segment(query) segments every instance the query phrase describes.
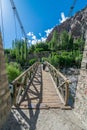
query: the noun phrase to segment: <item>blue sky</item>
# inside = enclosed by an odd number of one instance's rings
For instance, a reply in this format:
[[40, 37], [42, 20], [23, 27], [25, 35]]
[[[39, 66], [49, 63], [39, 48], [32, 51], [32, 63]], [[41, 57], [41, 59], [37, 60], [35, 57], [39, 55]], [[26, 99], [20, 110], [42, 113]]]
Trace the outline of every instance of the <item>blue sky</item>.
[[[16, 6], [21, 20], [24, 27], [30, 43], [35, 44], [36, 42], [45, 41], [46, 37], [52, 29], [54, 27], [59, 24], [61, 23], [59, 22], [63, 20], [61, 19], [63, 18], [64, 21], [68, 15], [70, 8], [73, 2], [73, 0], [14, 0], [14, 2]], [[11, 46], [12, 40], [14, 40], [16, 37], [15, 30], [14, 17], [12, 8], [10, 2], [10, 0], [1, 0], [2, 2], [2, 9], [4, 28], [4, 47], [7, 48], [11, 48], [12, 44]], [[78, 11], [85, 7], [87, 4], [87, 0], [77, 0], [75, 7], [73, 11], [73, 15]], [[23, 37], [17, 20], [16, 19], [17, 29], [17, 38], [20, 39]], [[0, 16], [0, 26], [1, 24], [1, 14]], [[0, 7], [1, 9], [1, 5]], [[62, 14], [62, 18], [61, 17]]]

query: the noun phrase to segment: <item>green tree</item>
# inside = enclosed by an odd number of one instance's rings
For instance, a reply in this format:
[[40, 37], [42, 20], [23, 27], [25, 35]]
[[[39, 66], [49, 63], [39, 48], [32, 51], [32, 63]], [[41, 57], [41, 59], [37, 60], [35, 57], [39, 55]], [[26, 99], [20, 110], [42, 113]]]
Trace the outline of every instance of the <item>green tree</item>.
[[6, 65], [8, 77], [9, 82], [12, 82], [15, 78], [21, 74], [21, 72], [18, 66], [20, 66], [16, 63], [11, 63]]
[[29, 49], [29, 53], [33, 53], [35, 50], [35, 45], [31, 45]]
[[27, 58], [28, 52], [27, 41], [19, 40], [17, 40], [13, 42], [13, 48], [11, 49], [11, 53], [12, 57], [14, 54], [16, 57], [16, 61], [20, 62], [22, 60], [26, 60]]
[[66, 44], [68, 44], [67, 47], [68, 52], [69, 51], [73, 51], [73, 48], [74, 40], [71, 34], [69, 37], [69, 42]]
[[34, 64], [34, 63], [38, 60], [34, 58], [30, 60], [29, 59], [29, 64], [30, 66]]
[[64, 50], [68, 50], [69, 40], [69, 36], [68, 32], [64, 31], [60, 34], [60, 40], [61, 46], [62, 48], [60, 49]]
[[53, 50], [57, 51], [59, 46], [59, 39], [60, 39], [58, 34], [56, 30], [53, 32], [53, 36], [50, 42], [49, 47], [50, 45], [51, 50]]

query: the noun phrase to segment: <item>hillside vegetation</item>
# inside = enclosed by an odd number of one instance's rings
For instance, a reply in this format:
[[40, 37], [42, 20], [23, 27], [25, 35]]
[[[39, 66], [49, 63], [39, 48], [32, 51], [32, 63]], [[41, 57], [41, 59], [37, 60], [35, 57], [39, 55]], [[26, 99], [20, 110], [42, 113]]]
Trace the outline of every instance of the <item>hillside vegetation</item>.
[[[81, 62], [82, 58], [82, 54], [84, 47], [84, 41], [82, 37], [76, 39], [75, 40], [71, 34], [65, 31], [64, 31], [60, 34], [58, 34], [55, 30], [52, 37], [52, 38], [50, 42], [40, 43], [38, 43], [34, 45], [31, 45], [28, 49], [26, 42], [22, 41], [16, 41], [11, 44], [13, 45], [12, 49], [5, 49], [5, 54], [7, 63], [8, 63], [7, 67], [9, 78], [10, 76], [9, 81], [12, 81], [17, 76], [20, 74], [19, 71], [24, 70], [28, 67], [30, 66], [37, 61], [45, 61], [45, 60], [49, 62], [57, 68], [77, 67], [80, 67]], [[33, 58], [28, 59], [29, 55], [33, 56]], [[13, 73], [14, 70], [14, 75], [12, 78], [11, 75], [11, 73]], [[45, 55], [48, 51], [49, 53], [49, 55], [45, 56], [44, 53]], [[21, 70], [17, 67], [17, 66], [21, 66]], [[16, 61], [16, 69], [14, 65], [15, 64]], [[12, 66], [13, 65], [13, 67], [15, 69], [12, 69]], [[9, 62], [13, 62], [13, 64], [11, 63]]]
[[58, 68], [58, 67], [60, 68], [65, 67], [69, 67], [73, 66], [80, 67], [81, 62], [82, 58], [82, 55], [84, 47], [84, 43], [85, 43], [83, 38], [82, 37], [76, 38], [78, 39], [73, 38], [73, 36], [69, 33], [65, 31], [64, 31], [60, 34], [58, 34], [55, 30], [52, 37], [52, 38], [50, 42], [48, 42], [49, 48], [50, 48], [52, 52], [50, 56], [49, 57], [49, 62], [54, 65], [54, 66]]

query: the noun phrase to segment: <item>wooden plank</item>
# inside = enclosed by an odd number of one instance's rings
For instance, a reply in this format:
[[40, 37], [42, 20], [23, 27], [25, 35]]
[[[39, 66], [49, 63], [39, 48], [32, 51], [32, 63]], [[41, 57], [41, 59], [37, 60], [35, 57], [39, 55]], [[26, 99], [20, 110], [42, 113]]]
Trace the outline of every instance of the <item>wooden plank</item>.
[[[39, 66], [37, 73], [38, 73], [39, 71], [39, 75], [37, 74], [35, 76], [32, 82], [34, 83], [32, 84], [31, 82], [31, 84], [27, 90], [25, 96], [22, 101], [19, 107], [19, 108], [30, 109], [46, 109], [53, 108], [58, 109], [56, 108], [65, 109], [70, 109], [70, 107], [68, 106], [64, 106], [64, 104], [60, 99], [60, 98], [57, 87], [55, 87], [55, 85], [51, 77], [49, 72], [42, 71], [41, 73], [41, 69]], [[41, 74], [42, 72], [42, 76]]]
[[61, 73], [52, 65], [50, 63], [46, 62], [46, 64], [52, 68], [53, 68], [53, 70], [65, 80], [67, 80], [67, 78]]
[[47, 104], [48, 103], [43, 103], [39, 105], [37, 105], [33, 103], [31, 105], [25, 104], [22, 105], [18, 107], [12, 106], [12, 109], [18, 108], [25, 109], [59, 109], [66, 110], [70, 110], [73, 109], [69, 106], [65, 106], [62, 104], [49, 103]]

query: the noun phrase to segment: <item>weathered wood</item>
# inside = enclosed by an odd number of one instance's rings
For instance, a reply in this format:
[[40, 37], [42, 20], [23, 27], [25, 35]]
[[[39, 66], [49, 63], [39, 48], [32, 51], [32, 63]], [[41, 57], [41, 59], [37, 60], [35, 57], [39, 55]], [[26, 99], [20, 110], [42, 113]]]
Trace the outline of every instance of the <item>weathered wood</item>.
[[[18, 77], [13, 81], [13, 83], [15, 90], [15, 94], [14, 96], [15, 100], [14, 104], [23, 105], [23, 103], [28, 105], [28, 102], [30, 102], [29, 105], [34, 104], [32, 103], [37, 103], [38, 105], [38, 100], [40, 104], [41, 102], [45, 104], [46, 102], [46, 106], [51, 106], [48, 104], [55, 102], [57, 105], [54, 106], [58, 107], [62, 105], [60, 104], [64, 105], [68, 105], [69, 89], [69, 80], [67, 78], [51, 65], [48, 63], [46, 63], [49, 68], [49, 69], [51, 72], [51, 75], [49, 75], [50, 74], [47, 70], [47, 72], [43, 71], [43, 75], [41, 75], [42, 73], [41, 71], [37, 73], [36, 74], [39, 64], [40, 63], [36, 63], [24, 72]], [[55, 86], [53, 83], [55, 80]], [[22, 91], [22, 87], [23, 89], [23, 94]], [[50, 77], [52, 75], [51, 79]], [[55, 88], [53, 87], [54, 85], [55, 87]], [[39, 78], [37, 77], [40, 76]], [[42, 96], [43, 93], [43, 98]], [[28, 97], [25, 96], [27, 95]], [[30, 99], [27, 99], [28, 98]]]
[[7, 118], [9, 113], [10, 113], [11, 108], [10, 95], [8, 80], [6, 72], [6, 68], [5, 59], [3, 45], [2, 41], [1, 32], [0, 33], [0, 130], [2, 126], [5, 122]]
[[64, 82], [58, 86], [58, 89], [63, 86], [66, 82]]
[[[22, 91], [22, 87], [24, 92], [25, 90], [26, 92], [27, 87], [31, 82], [31, 81], [33, 78], [37, 70], [39, 63], [38, 62], [34, 64], [29, 68], [25, 71], [12, 82], [14, 91], [13, 97], [14, 101], [13, 99], [13, 104], [17, 105], [18, 103], [19, 105], [20, 94]], [[27, 79], [29, 79], [29, 83], [28, 84]], [[30, 76], [29, 74], [30, 72]]]
[[66, 88], [65, 93], [65, 105], [69, 104], [68, 103], [69, 93], [69, 82], [67, 80], [66, 85], [66, 86], [65, 90]]
[[69, 104], [68, 103], [69, 93], [69, 85], [70, 81], [60, 72], [53, 66], [49, 63], [47, 61], [46, 64], [49, 69], [53, 79], [55, 81], [57, 88], [59, 91], [58, 92], [61, 100], [64, 104], [65, 105]]
[[49, 69], [49, 65], [50, 67], [50, 68], [56, 72], [56, 74], [57, 74], [65, 80], [67, 80], [67, 78], [61, 73], [52, 65], [50, 63], [46, 62], [46, 63]]
[[[45, 71], [42, 71], [40, 65], [36, 74], [35, 72], [35, 75], [31, 82], [27, 87], [27, 88], [21, 99], [22, 99], [18, 107], [18, 108], [31, 109], [50, 109], [48, 108], [59, 109], [57, 108], [62, 109], [70, 109], [70, 107], [66, 106], [64, 106], [65, 102], [63, 97], [61, 95], [58, 88], [56, 86], [54, 82], [50, 73]], [[13, 109], [15, 108], [14, 106]]]

